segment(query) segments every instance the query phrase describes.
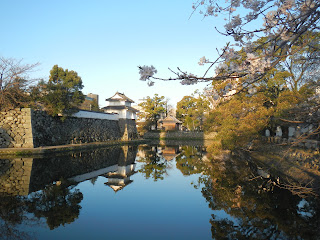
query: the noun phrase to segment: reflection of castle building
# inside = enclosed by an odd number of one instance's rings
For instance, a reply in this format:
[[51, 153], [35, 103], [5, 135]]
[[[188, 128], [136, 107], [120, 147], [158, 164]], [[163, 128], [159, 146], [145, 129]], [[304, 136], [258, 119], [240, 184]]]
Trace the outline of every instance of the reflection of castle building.
[[[167, 146], [161, 145], [163, 146], [152, 146], [150, 150], [149, 151], [155, 152], [157, 156], [164, 158], [166, 161], [170, 161], [172, 160], [180, 154], [180, 151], [179, 146]], [[142, 148], [140, 148], [139, 150], [138, 148], [137, 157], [140, 158], [146, 158], [146, 150]]]
[[132, 151], [132, 147], [126, 146], [122, 146], [122, 150], [123, 150], [118, 162], [117, 169], [114, 169], [116, 170], [102, 175], [109, 179], [107, 183], [104, 183], [109, 186], [116, 192], [122, 189], [133, 181], [129, 177], [136, 173], [135, 170], [135, 165], [136, 151]]
[[107, 184], [117, 190], [116, 187], [122, 188], [131, 182], [130, 177], [134, 173], [136, 152], [138, 147], [134, 147], [122, 146], [124, 147], [105, 149], [98, 149], [95, 151], [85, 152], [56, 157], [51, 157], [40, 159], [27, 158], [5, 159], [0, 159], [0, 193], [4, 193], [12, 195], [27, 195], [33, 192], [43, 189], [45, 186], [60, 182], [61, 178], [73, 183], [77, 183], [94, 178], [98, 176], [104, 176], [110, 178]]
[[161, 153], [162, 151], [162, 156], [168, 161], [170, 161], [174, 159], [180, 152], [179, 151], [179, 147], [177, 146], [166, 146], [162, 148]]
[[130, 180], [130, 176], [131, 176], [136, 173], [135, 170], [135, 168], [136, 164], [129, 164], [131, 165], [123, 166], [118, 166], [117, 171], [107, 173], [107, 174], [103, 175], [108, 178], [108, 182], [106, 183], [105, 184], [109, 186], [116, 192], [122, 189], [129, 184], [132, 183], [132, 180]]

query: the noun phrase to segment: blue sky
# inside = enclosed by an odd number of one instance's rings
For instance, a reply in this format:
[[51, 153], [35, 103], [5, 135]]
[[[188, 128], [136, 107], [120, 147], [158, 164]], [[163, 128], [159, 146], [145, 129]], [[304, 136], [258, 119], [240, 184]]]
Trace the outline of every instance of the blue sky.
[[223, 23], [214, 18], [203, 19], [201, 15], [196, 13], [189, 19], [192, 9], [193, 0], [131, 1], [101, 1], [94, 0], [88, 1], [77, 0], [59, 1], [47, 1], [1, 0], [1, 23], [2, 36], [0, 40], [0, 55], [9, 58], [24, 59], [23, 63], [31, 63], [40, 62], [40, 66], [31, 76], [48, 79], [49, 72], [53, 65], [57, 64], [61, 67], [76, 71], [82, 78], [84, 86], [83, 92], [99, 94], [101, 107], [105, 105], [104, 99], [112, 96], [116, 91], [123, 92], [129, 97], [136, 101], [147, 96], [152, 96], [157, 93], [170, 99], [172, 105], [197, 89], [202, 89], [206, 84], [183, 86], [176, 82], [156, 82], [155, 86], [149, 88], [145, 82], [140, 81], [137, 66], [142, 65], [153, 65], [157, 68], [159, 77], [174, 76], [168, 71], [168, 67], [174, 68], [179, 67], [184, 70], [202, 75], [206, 68], [197, 64], [202, 55], [214, 60], [216, 56], [216, 48], [221, 48], [227, 40], [213, 29], [215, 25], [222, 28]]

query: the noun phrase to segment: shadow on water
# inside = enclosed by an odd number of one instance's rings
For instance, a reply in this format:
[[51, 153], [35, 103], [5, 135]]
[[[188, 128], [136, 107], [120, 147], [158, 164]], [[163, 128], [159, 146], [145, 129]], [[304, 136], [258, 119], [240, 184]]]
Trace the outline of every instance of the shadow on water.
[[199, 190], [206, 201], [211, 217], [208, 221], [211, 226], [212, 239], [319, 239], [320, 219], [320, 204], [317, 198], [302, 198], [285, 189], [279, 188], [270, 181], [270, 177], [259, 176], [259, 170], [254, 162], [247, 161], [244, 156], [234, 155], [219, 160], [209, 157], [205, 150], [203, 142], [195, 142], [190, 145], [180, 145], [174, 142], [169, 145], [160, 144], [106, 148], [46, 158], [26, 158], [0, 159], [0, 239], [35, 239], [18, 227], [22, 224], [29, 226], [45, 223], [50, 229], [56, 229], [67, 224], [71, 224], [79, 217], [83, 195], [77, 187], [78, 182], [89, 180], [94, 184], [98, 176], [102, 176], [108, 179], [106, 184], [116, 192], [133, 182], [130, 177], [136, 173], [135, 166], [139, 163], [138, 171], [144, 178], [159, 182], [165, 179], [170, 169], [177, 168], [185, 177], [195, 175], [197, 180], [192, 183], [194, 188]]

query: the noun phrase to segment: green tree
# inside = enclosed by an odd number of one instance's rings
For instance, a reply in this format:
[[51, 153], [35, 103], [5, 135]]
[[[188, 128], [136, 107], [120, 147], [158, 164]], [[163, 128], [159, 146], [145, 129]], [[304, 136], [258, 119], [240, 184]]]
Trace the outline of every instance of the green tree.
[[[299, 47], [299, 54], [289, 56], [285, 64], [280, 63], [266, 72], [262, 78], [255, 82], [251, 82], [250, 87], [243, 86], [243, 83], [249, 81], [247, 76], [231, 78], [229, 82], [223, 80], [213, 83], [212, 91], [216, 93], [219, 97], [216, 106], [210, 113], [205, 125], [205, 130], [215, 131], [218, 133], [217, 138], [221, 141], [212, 145], [211, 150], [219, 152], [221, 148], [226, 149], [233, 149], [246, 146], [250, 142], [259, 136], [265, 128], [273, 128], [284, 123], [281, 121], [301, 120], [301, 116], [310, 116], [307, 114], [301, 114], [307, 103], [310, 114], [310, 106], [317, 104], [309, 101], [315, 92], [314, 84], [318, 81], [316, 75], [311, 79], [311, 74], [319, 64], [316, 61], [310, 62], [310, 53], [316, 59], [317, 54], [309, 47], [305, 46], [304, 51]], [[265, 49], [257, 49], [256, 54], [263, 55], [270, 45], [265, 38], [261, 38], [254, 43], [258, 46], [265, 44]], [[243, 57], [225, 63], [227, 68], [238, 61], [245, 61], [247, 53], [242, 49], [238, 54]], [[241, 91], [237, 93], [238, 85], [242, 87]], [[309, 62], [307, 64], [305, 55], [308, 55]], [[304, 40], [301, 38], [301, 44], [306, 44]], [[219, 74], [224, 75], [223, 70]]]
[[140, 119], [145, 119], [145, 122], [144, 129], [149, 130], [151, 130], [152, 125], [153, 126], [157, 127], [161, 114], [166, 112], [166, 103], [165, 98], [164, 96], [160, 96], [156, 93], [153, 98], [152, 98], [148, 96], [144, 101], [139, 104], [140, 107], [142, 107], [142, 111], [138, 114]]
[[203, 128], [203, 121], [205, 117], [205, 114], [208, 113], [209, 109], [209, 102], [203, 94], [201, 94], [197, 91], [196, 91], [190, 96], [184, 96], [182, 100], [177, 103], [176, 117], [183, 122], [183, 123], [188, 129], [193, 130], [202, 130]]
[[84, 96], [81, 90], [82, 90], [83, 86], [81, 77], [79, 76], [77, 72], [59, 67], [58, 65], [54, 65], [50, 73], [49, 81], [47, 83], [41, 82], [39, 86], [41, 90], [40, 93], [42, 95], [40, 98], [44, 105], [47, 112], [51, 115], [56, 115], [60, 114], [65, 116], [70, 114], [76, 111], [76, 110], [84, 100]]

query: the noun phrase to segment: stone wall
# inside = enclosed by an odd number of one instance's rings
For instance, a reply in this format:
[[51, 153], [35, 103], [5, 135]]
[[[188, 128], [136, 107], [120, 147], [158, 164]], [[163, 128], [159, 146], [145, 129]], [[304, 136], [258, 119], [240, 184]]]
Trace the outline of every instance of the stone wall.
[[5, 112], [0, 112], [0, 148], [13, 147], [17, 148], [22, 147], [33, 147], [32, 125], [31, 124], [31, 109], [26, 108], [22, 109], [16, 109]]
[[292, 138], [274, 137], [263, 137], [264, 140], [270, 143], [282, 144], [286, 145], [288, 144], [292, 144], [293, 146], [305, 148], [310, 149], [319, 149], [320, 145], [320, 141], [309, 139], [302, 139]]
[[68, 144], [87, 143], [92, 142], [101, 142], [111, 140], [119, 140], [122, 136], [118, 125], [118, 121], [106, 120], [101, 119], [81, 118], [70, 117], [62, 121], [60, 117], [54, 117], [48, 116], [45, 112], [41, 111], [32, 111], [32, 124], [34, 147], [47, 146], [61, 145]]
[[129, 140], [136, 139], [138, 138], [138, 134], [136, 126], [136, 121], [131, 119], [119, 119], [119, 121], [120, 135], [122, 136], [122, 140], [126, 141]]
[[59, 117], [52, 117], [43, 111], [35, 111], [29, 108], [23, 108], [0, 113], [0, 148], [29, 148], [45, 146], [50, 146], [81, 143], [98, 142], [102, 142], [112, 140], [129, 140], [137, 138], [137, 132], [135, 124], [135, 120], [123, 119], [117, 120], [97, 119], [89, 118], [69, 117], [64, 120]]

